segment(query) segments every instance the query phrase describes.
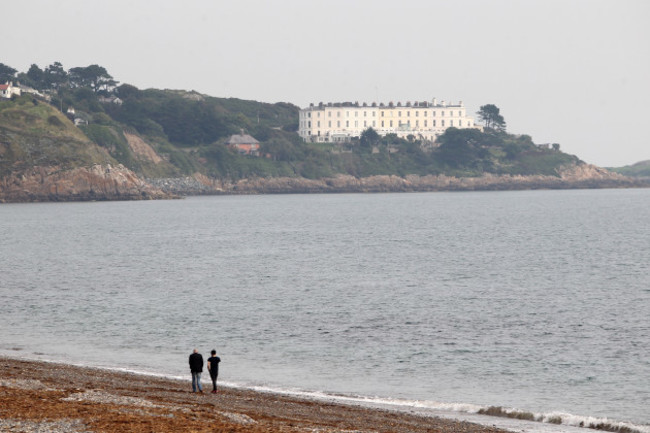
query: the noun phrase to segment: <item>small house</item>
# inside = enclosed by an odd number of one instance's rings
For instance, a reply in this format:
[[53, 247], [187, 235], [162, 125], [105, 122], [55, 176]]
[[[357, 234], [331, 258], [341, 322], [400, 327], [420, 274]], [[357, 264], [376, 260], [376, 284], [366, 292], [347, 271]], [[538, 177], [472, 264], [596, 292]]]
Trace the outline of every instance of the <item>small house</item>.
[[244, 155], [259, 156], [259, 151], [260, 145], [258, 141], [253, 137], [241, 131], [241, 134], [236, 134], [231, 136], [226, 143], [229, 148], [235, 149], [239, 153]]
[[21, 91], [19, 87], [14, 86], [12, 82], [8, 82], [4, 84], [0, 84], [0, 97], [3, 98], [9, 99], [10, 98], [14, 95], [19, 96], [21, 95]]

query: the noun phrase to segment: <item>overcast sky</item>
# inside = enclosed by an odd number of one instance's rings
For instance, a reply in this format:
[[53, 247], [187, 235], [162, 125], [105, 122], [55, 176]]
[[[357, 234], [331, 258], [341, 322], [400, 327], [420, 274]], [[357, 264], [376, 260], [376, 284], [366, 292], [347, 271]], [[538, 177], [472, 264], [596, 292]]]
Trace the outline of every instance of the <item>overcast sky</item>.
[[530, 134], [536, 143], [560, 143], [562, 150], [599, 166], [620, 166], [650, 159], [649, 121], [650, 107], [650, 0], [379, 0], [182, 0], [114, 0], [103, 2], [80, 0], [19, 0], [7, 5], [0, 29], [0, 61], [24, 73], [33, 62], [43, 68], [58, 60], [66, 69], [93, 64], [103, 65], [116, 80], [143, 88], [167, 88], [193, 90], [216, 97], [232, 97], [269, 102], [290, 102], [302, 107], [312, 102], [399, 102], [431, 100], [463, 101], [472, 114], [483, 104], [498, 105], [511, 133]]

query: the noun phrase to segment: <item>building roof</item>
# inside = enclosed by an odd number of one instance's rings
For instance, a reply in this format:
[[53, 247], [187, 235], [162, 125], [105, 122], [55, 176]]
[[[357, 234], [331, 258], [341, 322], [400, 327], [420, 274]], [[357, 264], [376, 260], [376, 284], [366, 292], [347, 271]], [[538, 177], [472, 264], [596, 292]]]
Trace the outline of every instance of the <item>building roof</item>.
[[231, 136], [227, 142], [227, 144], [232, 145], [256, 144], [260, 143], [253, 137], [247, 134], [236, 134]]
[[9, 85], [7, 84], [0, 84], [0, 90], [5, 90], [9, 88]]

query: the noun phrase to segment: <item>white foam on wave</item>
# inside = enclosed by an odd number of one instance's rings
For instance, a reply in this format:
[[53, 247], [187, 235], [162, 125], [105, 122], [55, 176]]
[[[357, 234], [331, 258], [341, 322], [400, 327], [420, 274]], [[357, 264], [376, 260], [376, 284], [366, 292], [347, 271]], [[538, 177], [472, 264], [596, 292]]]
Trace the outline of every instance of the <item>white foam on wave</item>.
[[[467, 403], [456, 403], [376, 397], [335, 394], [318, 391], [308, 391], [295, 388], [281, 388], [262, 385], [255, 385], [233, 382], [221, 381], [219, 385], [224, 387], [326, 402], [337, 403], [408, 412], [416, 412], [420, 415], [434, 416], [467, 421], [513, 430], [521, 431], [521, 427], [525, 424], [527, 433], [544, 433], [548, 432], [563, 433], [584, 432], [594, 429], [608, 431], [624, 431], [628, 433], [650, 433], [650, 425], [642, 425], [596, 417], [576, 415], [564, 412], [534, 413], [514, 408], [497, 408], [504, 413], [504, 417], [479, 414], [489, 407]], [[133, 374], [182, 381], [189, 380], [186, 376], [164, 374], [122, 367], [90, 365], [86, 363], [48, 359], [39, 356], [38, 361]], [[517, 414], [532, 414], [534, 421], [517, 419]], [[19, 360], [28, 358], [3, 353], [3, 356]], [[560, 425], [568, 427], [560, 429]]]
[[[532, 433], [552, 432], [559, 433], [584, 432], [590, 429], [609, 431], [624, 431], [630, 433], [650, 433], [650, 425], [642, 425], [589, 416], [581, 416], [563, 412], [531, 413], [533, 420], [519, 419], [516, 414], [524, 414], [529, 412], [513, 408], [501, 408], [504, 413], [512, 416], [500, 417], [479, 413], [489, 407], [467, 403], [453, 403], [424, 400], [411, 400], [361, 396], [339, 395], [319, 392], [290, 389], [282, 389], [265, 386], [251, 386], [234, 383], [229, 383], [225, 386], [242, 389], [248, 389], [258, 392], [283, 395], [320, 401], [358, 405], [409, 412], [417, 411], [418, 414], [465, 420], [520, 431], [522, 426], [526, 425], [526, 431]], [[466, 414], [472, 417], [461, 416]]]

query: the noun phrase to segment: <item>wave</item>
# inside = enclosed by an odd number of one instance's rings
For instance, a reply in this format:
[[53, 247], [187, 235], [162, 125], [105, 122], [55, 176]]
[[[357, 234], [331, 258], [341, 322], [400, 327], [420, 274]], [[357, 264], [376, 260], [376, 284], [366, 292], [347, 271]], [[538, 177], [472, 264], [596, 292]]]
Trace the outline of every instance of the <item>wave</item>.
[[[250, 386], [233, 383], [229, 383], [225, 386], [248, 389], [258, 392], [282, 395], [335, 403], [356, 404], [379, 408], [390, 408], [400, 411], [411, 411], [415, 409], [420, 409], [420, 414], [434, 416], [444, 416], [444, 412], [448, 413], [448, 417], [459, 418], [452, 414], [466, 414], [505, 418], [545, 424], [559, 425], [619, 433], [650, 433], [650, 425], [643, 425], [589, 416], [582, 416], [561, 412], [535, 413], [513, 408], [506, 408], [498, 406], [484, 406], [467, 403], [450, 403], [421, 400], [392, 399], [388, 398], [344, 395], [320, 392], [273, 388], [264, 386]], [[535, 431], [528, 428], [530, 432]]]
[[[561, 412], [537, 413], [514, 408], [508, 408], [500, 406], [484, 406], [468, 403], [456, 403], [438, 402], [426, 400], [414, 400], [339, 394], [323, 392], [245, 384], [235, 382], [221, 381], [220, 386], [231, 388], [248, 390], [262, 393], [279, 395], [332, 403], [355, 405], [408, 412], [415, 410], [421, 415], [461, 419], [463, 414], [502, 418], [546, 425], [562, 425], [571, 427], [618, 433], [650, 433], [650, 425], [618, 421], [597, 417], [577, 415]], [[142, 375], [177, 380], [187, 380], [186, 376], [164, 374], [113, 366], [98, 366], [75, 362], [43, 359], [39, 358], [35, 361], [53, 363], [62, 363], [73, 366]], [[2, 353], [0, 356], [17, 359], [27, 359]], [[527, 431], [532, 433], [536, 430], [528, 425]], [[480, 420], [471, 419], [472, 422], [483, 424]]]

